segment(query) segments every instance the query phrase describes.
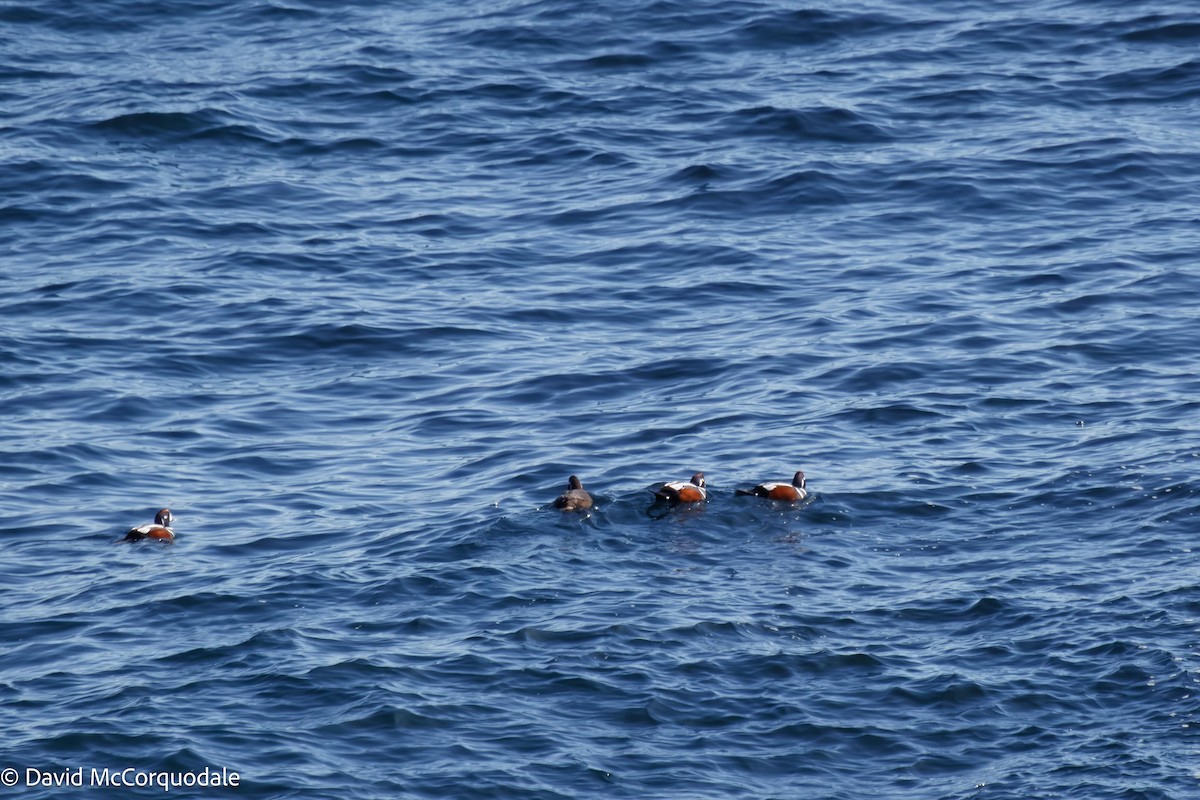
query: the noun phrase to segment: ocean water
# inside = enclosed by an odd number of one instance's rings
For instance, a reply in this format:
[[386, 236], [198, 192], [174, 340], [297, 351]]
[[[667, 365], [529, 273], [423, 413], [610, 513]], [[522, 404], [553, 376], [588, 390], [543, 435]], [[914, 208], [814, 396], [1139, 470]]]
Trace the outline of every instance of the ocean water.
[[[18, 797], [461, 798], [814, 798], [1154, 800], [1200, 797], [1200, 495], [1200, 22], [1191, 3], [1100, 0], [855, 1], [471, 0], [461, 3], [299, 0], [11, 0], [0, 4], [0, 760], [2, 792]], [[705, 471], [713, 496], [703, 507], [652, 510], [650, 485]], [[806, 471], [813, 500], [795, 507], [734, 495], [734, 489]], [[165, 505], [178, 515], [174, 544], [116, 542]], [[560, 514], [549, 505], [575, 473], [598, 501], [590, 515]], [[193, 785], [236, 771], [237, 786]]]

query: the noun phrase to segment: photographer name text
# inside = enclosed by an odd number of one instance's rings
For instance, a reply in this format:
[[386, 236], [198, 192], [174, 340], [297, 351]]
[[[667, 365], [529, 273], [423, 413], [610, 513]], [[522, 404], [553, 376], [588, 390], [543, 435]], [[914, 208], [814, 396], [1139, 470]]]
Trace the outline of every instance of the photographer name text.
[[218, 769], [205, 768], [199, 771], [148, 771], [132, 767], [121, 769], [102, 769], [78, 767], [60, 770], [48, 771], [35, 768], [18, 769], [11, 767], [0, 770], [0, 787], [91, 787], [120, 789], [125, 788], [158, 788], [165, 792], [183, 788], [239, 788], [241, 780], [240, 774], [224, 768]]

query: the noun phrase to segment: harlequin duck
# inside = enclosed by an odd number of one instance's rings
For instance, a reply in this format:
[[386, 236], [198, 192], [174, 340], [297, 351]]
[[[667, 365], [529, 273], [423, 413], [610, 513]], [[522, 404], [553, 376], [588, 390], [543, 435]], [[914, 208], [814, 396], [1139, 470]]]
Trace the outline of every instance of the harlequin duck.
[[565, 512], [572, 511], [582, 511], [592, 508], [593, 500], [587, 491], [585, 491], [579, 478], [572, 474], [569, 478], [567, 490], [554, 500], [554, 507]]
[[707, 499], [706, 483], [702, 472], [696, 472], [688, 482], [677, 481], [666, 483], [653, 491], [657, 499], [675, 503], [686, 503], [699, 502]]
[[165, 541], [171, 541], [176, 537], [170, 526], [174, 520], [171, 510], [163, 508], [157, 513], [153, 524], [145, 524], [131, 529], [126, 535], [122, 541], [136, 542], [147, 538]]
[[752, 495], [769, 499], [790, 502], [797, 502], [807, 497], [805, 473], [797, 470], [790, 484], [782, 482], [768, 482], [760, 484], [748, 490], [738, 489], [734, 492], [739, 495]]

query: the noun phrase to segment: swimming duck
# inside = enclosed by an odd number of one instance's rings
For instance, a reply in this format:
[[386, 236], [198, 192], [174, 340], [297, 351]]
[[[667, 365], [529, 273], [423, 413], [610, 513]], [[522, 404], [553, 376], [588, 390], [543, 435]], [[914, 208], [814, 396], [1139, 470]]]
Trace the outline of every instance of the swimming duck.
[[666, 483], [653, 491], [657, 499], [674, 503], [689, 503], [703, 501], [707, 499], [706, 483], [702, 472], [696, 472], [688, 482], [677, 481]]
[[165, 541], [171, 541], [176, 537], [170, 526], [175, 519], [169, 509], [163, 508], [156, 515], [154, 523], [142, 525], [131, 529], [126, 535], [122, 541], [136, 542], [147, 538]]
[[805, 473], [797, 470], [790, 484], [782, 482], [768, 482], [760, 484], [748, 490], [740, 489], [734, 490], [737, 495], [751, 495], [780, 501], [797, 502], [807, 497]]
[[572, 474], [569, 478], [567, 490], [554, 500], [554, 507], [566, 512], [571, 511], [582, 511], [592, 508], [593, 500], [587, 491], [585, 491], [579, 478]]

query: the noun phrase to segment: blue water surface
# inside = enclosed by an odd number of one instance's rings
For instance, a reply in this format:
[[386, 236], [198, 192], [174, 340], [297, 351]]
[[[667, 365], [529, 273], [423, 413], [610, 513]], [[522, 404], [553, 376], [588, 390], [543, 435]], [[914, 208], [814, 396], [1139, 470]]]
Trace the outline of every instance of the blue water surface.
[[[1100, 0], [721, 0], [465, 0], [461, 3], [300, 0], [13, 0], [0, 5], [0, 769], [15, 769], [12, 796], [483, 799], [624, 799], [1177, 800], [1200, 797], [1200, 494], [1200, 19], [1191, 3]], [[93, 769], [133, 776], [237, 771], [237, 788], [89, 785]], [[704, 470], [713, 493], [704, 507], [652, 510], [649, 486]], [[813, 500], [791, 507], [733, 491], [805, 470]], [[116, 542], [166, 505], [178, 516], [174, 544]], [[561, 514], [550, 506], [574, 473], [597, 499], [591, 514]], [[50, 785], [80, 769], [84, 786]]]

